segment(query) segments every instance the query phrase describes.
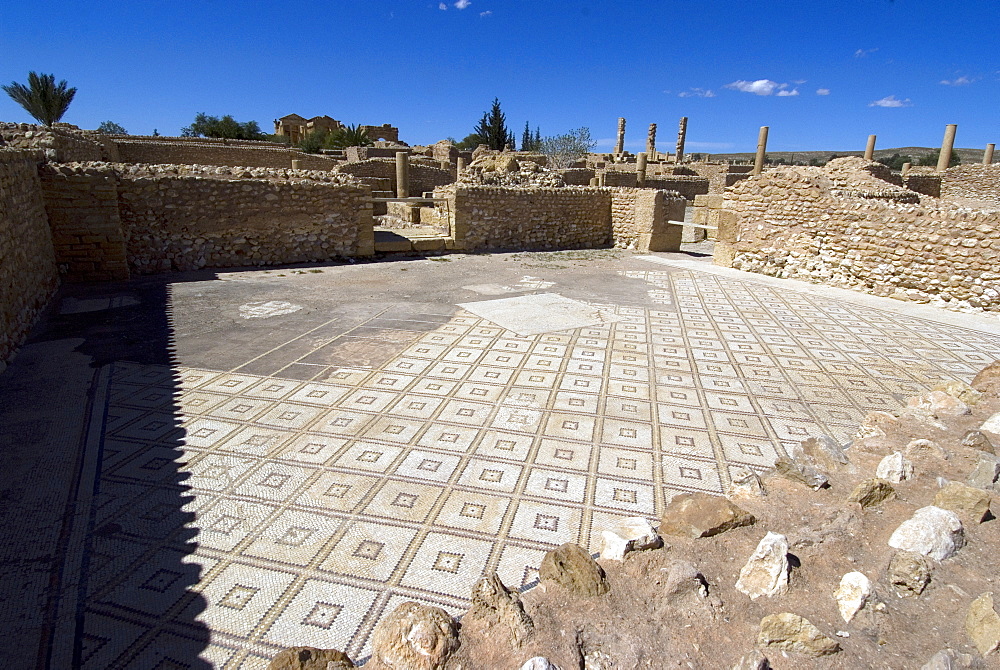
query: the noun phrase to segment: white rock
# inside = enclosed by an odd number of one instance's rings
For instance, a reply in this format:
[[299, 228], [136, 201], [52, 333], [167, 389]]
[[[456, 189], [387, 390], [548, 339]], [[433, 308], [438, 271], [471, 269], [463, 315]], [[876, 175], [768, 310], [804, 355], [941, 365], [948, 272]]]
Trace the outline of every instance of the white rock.
[[612, 530], [601, 531], [601, 539], [600, 558], [614, 560], [623, 560], [626, 554], [640, 550], [656, 548], [662, 545], [662, 540], [648, 520], [642, 517], [631, 517], [619, 521]]
[[784, 535], [768, 532], [758, 545], [755, 551], [740, 572], [736, 588], [754, 600], [761, 596], [773, 596], [786, 593], [788, 585], [788, 546], [787, 539]]
[[939, 390], [935, 390], [919, 396], [908, 398], [907, 407], [913, 409], [925, 410], [937, 416], [959, 416], [971, 413], [969, 407], [961, 399]]
[[845, 622], [850, 623], [858, 611], [863, 608], [872, 593], [872, 586], [870, 580], [862, 573], [855, 571], [845, 574], [842, 578], [838, 587], [834, 594], [841, 615]]
[[986, 434], [990, 438], [1000, 438], [1000, 411], [990, 417], [980, 426], [979, 431]]
[[913, 474], [913, 464], [903, 456], [902, 451], [896, 451], [882, 459], [876, 470], [876, 476], [892, 483], [899, 483], [904, 480], [912, 478]]
[[949, 460], [949, 454], [941, 447], [932, 441], [925, 439], [916, 439], [909, 442], [904, 449], [904, 456], [912, 458], [919, 458], [927, 456], [932, 456], [944, 460]]
[[953, 512], [933, 506], [917, 509], [912, 518], [902, 523], [893, 533], [888, 543], [891, 547], [924, 555], [940, 561], [954, 555], [956, 551], [964, 545], [964, 531], [959, 517]]
[[522, 665], [520, 670], [559, 670], [559, 668], [553, 664], [545, 657], [533, 657], [527, 661]]

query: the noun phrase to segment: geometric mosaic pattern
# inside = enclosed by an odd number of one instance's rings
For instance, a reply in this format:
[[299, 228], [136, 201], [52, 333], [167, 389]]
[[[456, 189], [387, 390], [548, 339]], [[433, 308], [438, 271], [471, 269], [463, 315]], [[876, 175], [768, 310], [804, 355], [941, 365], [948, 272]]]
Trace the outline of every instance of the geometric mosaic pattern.
[[[945, 379], [966, 378], [1000, 354], [1000, 338], [871, 308], [700, 272], [629, 271], [622, 275], [646, 282], [653, 308], [590, 304], [617, 317], [616, 323], [523, 337], [463, 310], [428, 332], [399, 326], [395, 354], [371, 368], [318, 368], [311, 381], [214, 370], [116, 364], [105, 425], [97, 510], [93, 543], [86, 601], [83, 668], [169, 666], [171, 650], [195, 643], [209, 666], [263, 668], [278, 649], [294, 644], [341, 648], [359, 660], [368, 656], [370, 632], [380, 616], [407, 599], [431, 603], [457, 614], [467, 606], [471, 586], [484, 571], [495, 570], [510, 587], [530, 587], [544, 551], [567, 540], [593, 547], [600, 530], [621, 516], [656, 516], [674, 493], [685, 491], [723, 492], [732, 466], [766, 467], [798, 441], [825, 432], [845, 443], [866, 411], [897, 408], [902, 399]], [[190, 617], [195, 597], [202, 603], [195, 618], [211, 631], [208, 645], [176, 622]], [[165, 502], [186, 486], [183, 510]]]

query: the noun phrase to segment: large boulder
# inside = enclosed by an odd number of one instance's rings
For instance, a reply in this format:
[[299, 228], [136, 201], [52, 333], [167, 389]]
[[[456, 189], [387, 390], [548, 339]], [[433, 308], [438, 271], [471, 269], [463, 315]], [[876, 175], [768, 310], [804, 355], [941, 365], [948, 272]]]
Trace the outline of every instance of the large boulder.
[[840, 646], [836, 641], [825, 635], [805, 618], [791, 613], [781, 613], [767, 616], [761, 622], [757, 645], [767, 648], [774, 648], [784, 652], [792, 652], [814, 657], [826, 656], [840, 651]]
[[413, 602], [404, 602], [378, 623], [372, 635], [372, 659], [377, 662], [372, 666], [405, 670], [442, 670], [448, 659], [459, 647], [457, 621], [442, 609]]
[[893, 533], [888, 542], [891, 547], [920, 554], [941, 561], [954, 555], [964, 544], [964, 530], [959, 517], [953, 512], [934, 506], [929, 506], [917, 510], [911, 518], [900, 525]]
[[590, 597], [602, 595], [608, 592], [610, 588], [603, 570], [581, 546], [568, 543], [546, 553], [539, 568], [540, 582], [553, 582], [578, 595]]
[[770, 597], [783, 594], [788, 590], [788, 542], [784, 535], [768, 532], [758, 545], [755, 551], [740, 571], [736, 588], [754, 600], [762, 596]]
[[322, 649], [305, 646], [297, 646], [284, 649], [272, 658], [267, 670], [348, 670], [356, 667], [349, 657], [341, 651], [334, 649]]
[[710, 537], [738, 527], [752, 525], [756, 520], [754, 516], [734, 504], [725, 498], [702, 493], [675, 495], [663, 512], [659, 529], [661, 534], [681, 536], [692, 538]]

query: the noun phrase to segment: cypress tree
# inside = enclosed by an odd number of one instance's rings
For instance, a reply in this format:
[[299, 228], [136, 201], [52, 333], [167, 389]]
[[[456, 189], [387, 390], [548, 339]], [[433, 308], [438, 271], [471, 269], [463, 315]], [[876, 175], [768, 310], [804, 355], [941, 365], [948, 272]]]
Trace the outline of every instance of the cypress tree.
[[490, 111], [485, 113], [480, 121], [474, 129], [474, 134], [478, 135], [491, 150], [503, 150], [507, 144], [514, 145], [515, 141], [514, 135], [506, 128], [505, 116], [501, 110], [499, 100], [495, 97]]

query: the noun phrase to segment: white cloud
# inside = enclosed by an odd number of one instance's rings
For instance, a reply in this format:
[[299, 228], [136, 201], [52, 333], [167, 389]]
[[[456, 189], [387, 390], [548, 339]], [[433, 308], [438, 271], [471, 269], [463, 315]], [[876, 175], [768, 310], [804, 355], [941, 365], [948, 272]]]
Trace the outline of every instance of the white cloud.
[[973, 83], [975, 80], [967, 76], [963, 75], [951, 80], [941, 80], [939, 84], [953, 86], [958, 86], [967, 85]]
[[776, 95], [782, 97], [798, 96], [799, 93], [797, 89], [788, 90], [789, 84], [785, 83], [781, 83], [768, 79], [754, 80], [756, 81], [739, 80], [725, 85], [725, 88], [736, 90], [762, 96]]
[[796, 85], [801, 85], [807, 83], [807, 80], [793, 80], [792, 83]]
[[479, 15], [481, 17], [486, 17], [491, 16], [493, 12], [491, 10], [487, 10], [487, 11], [480, 12]]
[[678, 92], [678, 96], [684, 98], [694, 97], [709, 98], [716, 97], [716, 94], [712, 90], [694, 87], [686, 91]]
[[909, 98], [901, 100], [896, 98], [893, 94], [869, 103], [870, 107], [874, 106], [886, 108], [899, 108], [912, 106], [911, 100]]
[[448, 8], [447, 4], [443, 2], [440, 2], [438, 6], [438, 10], [446, 11]]
[[464, 10], [472, 4], [471, 0], [459, 0], [453, 4], [454, 7], [460, 10]]
[[826, 88], [820, 88], [816, 90], [816, 95], [825, 96], [830, 94], [830, 89]]
[[876, 52], [880, 49], [877, 48], [867, 49], [862, 49], [858, 48], [854, 53], [854, 58], [861, 58]]
[[726, 85], [724, 87], [740, 91], [765, 96], [770, 95], [783, 86], [774, 81], [767, 79], [762, 79], [753, 81], [739, 80]]

